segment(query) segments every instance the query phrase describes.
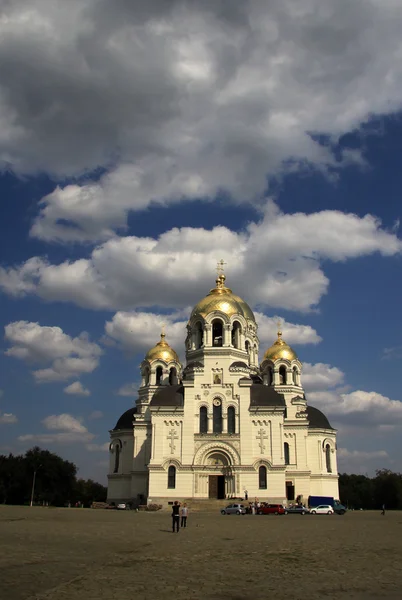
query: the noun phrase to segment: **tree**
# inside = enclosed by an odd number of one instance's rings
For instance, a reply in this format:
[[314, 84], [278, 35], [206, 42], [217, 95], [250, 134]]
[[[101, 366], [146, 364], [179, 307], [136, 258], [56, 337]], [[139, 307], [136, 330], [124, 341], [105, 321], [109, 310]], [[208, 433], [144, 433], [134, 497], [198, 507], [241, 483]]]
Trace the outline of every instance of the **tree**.
[[386, 469], [376, 470], [376, 476], [373, 480], [374, 494], [374, 503], [376, 505], [372, 508], [379, 508], [384, 504], [389, 509], [402, 509], [402, 475], [399, 473], [395, 473]]

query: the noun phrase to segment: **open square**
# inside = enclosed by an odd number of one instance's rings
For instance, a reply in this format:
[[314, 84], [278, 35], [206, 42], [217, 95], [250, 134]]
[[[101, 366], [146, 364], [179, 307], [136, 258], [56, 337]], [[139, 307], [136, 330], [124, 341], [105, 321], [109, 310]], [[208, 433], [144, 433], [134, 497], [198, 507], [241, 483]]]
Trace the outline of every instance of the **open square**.
[[398, 512], [389, 512], [383, 517], [377, 512], [351, 512], [344, 516], [222, 516], [217, 512], [190, 512], [188, 528], [172, 534], [170, 512], [146, 513], [82, 509], [55, 509], [1, 506], [0, 511], [0, 597], [9, 600], [107, 600], [158, 599], [241, 600], [274, 598], [343, 599], [356, 598], [361, 599], [400, 598], [402, 591], [402, 515]]

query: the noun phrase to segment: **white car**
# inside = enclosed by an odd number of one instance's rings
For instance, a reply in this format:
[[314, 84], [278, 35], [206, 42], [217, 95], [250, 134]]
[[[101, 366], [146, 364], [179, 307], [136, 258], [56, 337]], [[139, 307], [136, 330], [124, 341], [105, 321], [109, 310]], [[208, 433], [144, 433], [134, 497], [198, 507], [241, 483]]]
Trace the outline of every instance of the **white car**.
[[327, 514], [329, 515], [334, 514], [334, 510], [332, 506], [330, 505], [320, 505], [316, 507], [310, 509], [310, 514], [314, 515], [315, 514]]

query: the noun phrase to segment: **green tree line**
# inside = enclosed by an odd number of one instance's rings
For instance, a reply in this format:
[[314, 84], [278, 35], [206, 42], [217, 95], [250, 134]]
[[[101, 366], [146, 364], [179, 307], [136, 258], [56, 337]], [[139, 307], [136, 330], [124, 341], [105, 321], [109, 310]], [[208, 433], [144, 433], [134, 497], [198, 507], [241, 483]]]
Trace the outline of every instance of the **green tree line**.
[[56, 454], [34, 447], [26, 452], [25, 455], [0, 455], [0, 504], [30, 504], [33, 488], [34, 488], [33, 500], [34, 504], [46, 504], [54, 506], [73, 506], [77, 503], [90, 506], [93, 501], [105, 501], [107, 493], [106, 487], [90, 479], [86, 480], [77, 478], [77, 468], [75, 464], [63, 459]]
[[386, 469], [376, 470], [376, 475], [371, 478], [365, 475], [347, 474], [341, 474], [339, 477], [339, 490], [341, 502], [350, 508], [357, 509], [378, 509], [385, 505], [386, 509], [402, 509], [402, 474], [393, 472]]

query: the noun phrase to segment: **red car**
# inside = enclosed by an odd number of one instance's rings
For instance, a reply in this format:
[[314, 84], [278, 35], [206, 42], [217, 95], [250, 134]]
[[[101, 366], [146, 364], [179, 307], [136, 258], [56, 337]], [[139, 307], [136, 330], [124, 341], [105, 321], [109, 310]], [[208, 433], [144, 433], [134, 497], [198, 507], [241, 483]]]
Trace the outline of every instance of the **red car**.
[[259, 515], [268, 514], [273, 514], [278, 515], [287, 514], [287, 510], [282, 506], [284, 505], [276, 504], [268, 504], [264, 505], [261, 505], [258, 509], [258, 511], [257, 511]]

